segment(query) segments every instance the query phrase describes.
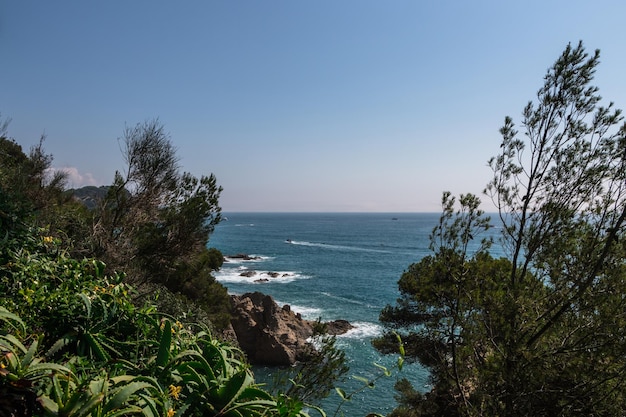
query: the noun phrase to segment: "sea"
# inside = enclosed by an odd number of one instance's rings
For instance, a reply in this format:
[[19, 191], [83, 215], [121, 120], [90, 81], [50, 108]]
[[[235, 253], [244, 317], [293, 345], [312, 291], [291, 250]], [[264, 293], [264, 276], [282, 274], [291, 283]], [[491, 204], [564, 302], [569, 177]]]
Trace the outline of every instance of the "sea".
[[[233, 294], [258, 291], [271, 295], [279, 305], [289, 304], [293, 311], [301, 313], [304, 318], [325, 321], [340, 319], [348, 320], [355, 328], [337, 337], [337, 346], [345, 351], [350, 369], [347, 379], [338, 385], [348, 394], [355, 393], [349, 401], [344, 401], [334, 390], [321, 404], [328, 415], [365, 416], [369, 413], [389, 414], [396, 405], [394, 385], [399, 378], [408, 378], [419, 391], [429, 390], [428, 371], [417, 363], [405, 364], [400, 372], [396, 367], [397, 355], [380, 355], [371, 345], [372, 339], [382, 334], [384, 328], [378, 320], [382, 308], [389, 304], [394, 304], [399, 295], [397, 283], [401, 275], [409, 266], [429, 254], [429, 235], [439, 219], [440, 213], [224, 213], [225, 219], [216, 227], [208, 246], [218, 248], [228, 259], [215, 276]], [[269, 381], [276, 368], [255, 368], [256, 381]], [[370, 380], [378, 378], [373, 388], [364, 388], [363, 378]], [[254, 259], [245, 261], [228, 256], [246, 254]], [[385, 376], [380, 365], [391, 371], [391, 376]], [[241, 274], [247, 271], [255, 271], [254, 275], [249, 277]]]

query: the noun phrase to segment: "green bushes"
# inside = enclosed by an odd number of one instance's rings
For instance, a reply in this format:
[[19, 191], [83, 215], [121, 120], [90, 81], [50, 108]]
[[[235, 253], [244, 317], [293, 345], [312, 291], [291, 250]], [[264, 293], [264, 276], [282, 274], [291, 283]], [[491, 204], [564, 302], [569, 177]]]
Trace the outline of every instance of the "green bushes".
[[224, 262], [220, 251], [206, 248], [209, 235], [220, 219], [218, 200], [220, 190], [213, 176], [197, 178], [185, 173], [179, 175], [173, 146], [158, 123], [150, 123], [128, 130], [126, 140], [128, 169], [124, 178], [119, 172], [106, 197], [90, 209], [73, 200], [71, 193], [64, 191], [63, 175], [46, 177], [52, 158], [43, 152], [41, 143], [26, 156], [17, 143], [0, 135], [0, 416], [124, 416], [134, 414], [149, 416], [219, 416], [242, 417], [267, 416], [293, 417], [307, 416], [302, 400], [283, 393], [272, 395], [257, 385], [241, 351], [211, 336], [209, 328], [224, 328], [229, 322], [230, 296], [211, 274]]
[[21, 248], [3, 248], [5, 262], [0, 266], [0, 293], [5, 294], [0, 300], [0, 397], [12, 399], [8, 404], [0, 402], [0, 410], [10, 413], [21, 410], [28, 415], [65, 416], [113, 416], [135, 414], [150, 416], [270, 416], [305, 415], [300, 402], [282, 397], [277, 400], [255, 383], [252, 373], [239, 350], [212, 337], [208, 331], [198, 326], [183, 324], [159, 312], [151, 305], [137, 307], [131, 302], [133, 288], [124, 283], [121, 275], [106, 276], [103, 262], [87, 259], [79, 261], [68, 257], [57, 239], [31, 232]]

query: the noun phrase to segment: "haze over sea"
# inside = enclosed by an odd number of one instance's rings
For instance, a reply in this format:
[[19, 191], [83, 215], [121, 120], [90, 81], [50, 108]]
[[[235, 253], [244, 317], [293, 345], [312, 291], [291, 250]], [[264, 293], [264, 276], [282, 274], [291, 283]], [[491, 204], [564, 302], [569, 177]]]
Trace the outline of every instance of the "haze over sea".
[[[287, 304], [306, 318], [327, 320], [346, 319], [357, 327], [338, 339], [338, 346], [345, 350], [350, 366], [349, 374], [372, 378], [380, 373], [374, 362], [391, 368], [397, 359], [393, 356], [381, 356], [370, 346], [372, 338], [381, 334], [383, 329], [378, 320], [379, 313], [385, 305], [394, 303], [398, 296], [397, 281], [408, 266], [430, 253], [428, 236], [439, 219], [440, 213], [225, 213], [227, 220], [218, 225], [208, 244], [227, 255], [244, 253], [261, 258], [253, 261], [229, 260], [215, 276], [232, 294], [259, 291], [273, 296], [279, 304]], [[427, 372], [417, 364], [411, 364], [390, 378], [381, 378], [373, 390], [367, 389], [341, 407], [346, 416], [363, 416], [370, 412], [385, 414], [391, 411], [395, 404], [393, 386], [397, 378], [404, 377], [412, 381], [416, 389], [427, 390]], [[333, 391], [323, 405], [331, 416], [339, 403], [339, 396]], [[347, 393], [363, 385], [351, 378], [340, 385]], [[262, 379], [275, 370], [269, 369], [256, 369], [257, 377]], [[258, 272], [253, 277], [245, 277], [240, 273], [251, 270]], [[267, 272], [279, 272], [278, 278], [271, 278]], [[254, 282], [265, 277], [268, 282]]]

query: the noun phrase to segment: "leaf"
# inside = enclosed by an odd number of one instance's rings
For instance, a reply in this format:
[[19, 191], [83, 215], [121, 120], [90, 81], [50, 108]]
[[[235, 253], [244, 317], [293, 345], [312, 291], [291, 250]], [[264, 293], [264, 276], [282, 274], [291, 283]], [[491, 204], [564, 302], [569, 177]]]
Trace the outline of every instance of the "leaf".
[[46, 357], [50, 357], [62, 350], [72, 342], [76, 341], [76, 337], [74, 334], [73, 336], [65, 335], [56, 341], [45, 354]]
[[224, 385], [217, 392], [218, 399], [224, 404], [221, 409], [221, 412], [226, 412], [230, 405], [237, 401], [242, 392], [248, 387], [252, 385], [254, 381], [250, 374], [246, 371], [242, 371], [226, 381]]
[[90, 333], [85, 333], [84, 336], [86, 339], [93, 352], [98, 359], [103, 361], [107, 361], [111, 359], [110, 355], [103, 349], [101, 345], [95, 337]]
[[[76, 417], [84, 417], [90, 414], [93, 410], [95, 408], [102, 402], [104, 398], [104, 394], [98, 394], [93, 396], [85, 403], [81, 406], [77, 404], [80, 408], [77, 410]], [[69, 417], [74, 415], [73, 411], [65, 415]]]
[[126, 416], [132, 414], [138, 414], [142, 413], [143, 415], [143, 409], [140, 407], [133, 405], [126, 408], [110, 413], [105, 414], [105, 417], [115, 417]]
[[370, 384], [370, 380], [364, 377], [353, 375], [352, 378], [356, 380], [360, 381], [367, 385], [368, 385]]
[[136, 392], [152, 386], [151, 384], [144, 382], [131, 382], [122, 388], [118, 390], [112, 398], [106, 403], [104, 407], [103, 412], [107, 413], [108, 412], [119, 408]]
[[93, 260], [92, 262], [94, 267], [95, 273], [96, 278], [101, 278], [104, 276], [104, 272], [106, 265], [105, 263], [99, 260]]
[[91, 309], [92, 305], [91, 301], [87, 295], [83, 293], [78, 293], [79, 298], [82, 300], [86, 310], [87, 314], [87, 318], [90, 318], [91, 316]]
[[161, 414], [157, 408], [156, 403], [151, 395], [147, 395], [143, 393], [137, 393], [138, 397], [142, 399], [145, 404], [142, 410], [144, 416], [149, 417], [160, 417]]
[[259, 388], [253, 387], [248, 387], [239, 395], [238, 399], [239, 401], [246, 400], [262, 400], [273, 401], [273, 397], [267, 392]]
[[21, 364], [22, 368], [25, 368], [31, 364], [32, 362], [38, 346], [38, 340], [34, 340], [28, 349], [28, 350], [22, 359]]
[[[36, 363], [29, 366], [27, 370], [24, 374], [25, 377], [28, 376], [32, 378], [35, 374], [41, 373], [42, 374], [47, 374], [51, 372], [56, 371], [68, 374], [71, 372], [70, 369], [62, 365], [54, 363], [42, 362], [44, 363]], [[47, 376], [43, 375], [41, 376]]]
[[21, 330], [26, 331], [26, 327], [24, 323], [18, 315], [12, 313], [4, 307], [0, 307], [0, 320], [7, 322], [10, 325], [15, 328], [15, 326], [11, 322], [15, 322], [19, 324], [21, 328]]
[[180, 371], [182, 377], [182, 381], [186, 384], [195, 383], [204, 390], [208, 390], [210, 387], [209, 381], [216, 381], [213, 379], [208, 379], [202, 374], [198, 372], [191, 366], [187, 362], [181, 366]]
[[103, 378], [98, 378], [88, 382], [89, 389], [89, 393], [90, 392], [93, 394], [99, 394], [101, 393], [106, 396], [108, 389], [109, 385], [108, 381]]
[[373, 363], [375, 366], [382, 370], [385, 376], [389, 377], [392, 375], [391, 371], [386, 368], [385, 366], [375, 363]]
[[[27, 348], [14, 336], [10, 334], [6, 335], [0, 335], [0, 346], [4, 346], [10, 351], [15, 353], [15, 349], [12, 347], [15, 347], [21, 351], [20, 353], [24, 354], [27, 352]], [[3, 344], [3, 340], [6, 341]]]
[[59, 407], [59, 405], [54, 401], [47, 396], [43, 395], [38, 398], [38, 401], [44, 409], [47, 412], [53, 415], [58, 415]]
[[339, 396], [344, 400], [349, 400], [349, 398], [345, 391], [341, 388], [337, 387], [335, 387], [335, 389]]
[[164, 324], [162, 331], [158, 354], [156, 361], [157, 366], [163, 367], [167, 364], [169, 360], [171, 343], [172, 338], [171, 327], [171, 322], [165, 319]]

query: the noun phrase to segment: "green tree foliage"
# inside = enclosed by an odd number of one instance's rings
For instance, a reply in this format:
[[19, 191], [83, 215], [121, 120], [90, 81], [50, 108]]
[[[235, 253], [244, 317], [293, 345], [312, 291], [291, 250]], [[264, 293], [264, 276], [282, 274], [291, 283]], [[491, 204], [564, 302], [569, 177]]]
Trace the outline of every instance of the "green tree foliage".
[[0, 231], [7, 236], [17, 233], [24, 228], [24, 219], [28, 218], [31, 222], [35, 221], [41, 226], [51, 224], [62, 228], [66, 225], [60, 223], [64, 220], [54, 214], [58, 206], [68, 202], [67, 196], [63, 193], [66, 180], [66, 174], [58, 171], [51, 173], [52, 156], [45, 153], [43, 147], [44, 137], [26, 154], [20, 145], [12, 139], [8, 138], [6, 133], [8, 121], [0, 123]]
[[[453, 212], [454, 199], [445, 193], [442, 220], [430, 236], [434, 253], [408, 268], [399, 281], [401, 296], [396, 306], [387, 306], [380, 318], [391, 326], [406, 329], [407, 356], [412, 356], [431, 370], [431, 389], [424, 394], [400, 383], [401, 405], [393, 415], [418, 416], [500, 415], [505, 416], [606, 416], [623, 415], [626, 411], [626, 339], [624, 335], [626, 299], [626, 248], [624, 241], [626, 210], [626, 125], [612, 103], [601, 107], [597, 87], [590, 85], [599, 60], [599, 52], [589, 55], [581, 43], [567, 47], [548, 72], [535, 100], [524, 108], [522, 126], [524, 135], [519, 135], [508, 116], [502, 129], [501, 153], [488, 162], [495, 175], [485, 190], [497, 206], [502, 232], [500, 243], [508, 256], [496, 260], [489, 255], [489, 242], [473, 243], [478, 231], [488, 229], [489, 222], [478, 209], [478, 198], [462, 196], [458, 212]], [[375, 343], [384, 352], [392, 349], [383, 337]]]
[[211, 272], [221, 266], [223, 259], [217, 252], [206, 248], [210, 234], [221, 219], [221, 210], [218, 201], [222, 188], [218, 186], [213, 175], [197, 178], [187, 172], [180, 174], [176, 151], [162, 124], [156, 119], [126, 129], [121, 143], [126, 166], [124, 173], [117, 172], [107, 195], [95, 212], [94, 243], [96, 249], [95, 254], [105, 260], [110, 268], [125, 271], [132, 283], [139, 284], [149, 283], [162, 285], [171, 291], [182, 294], [197, 302], [207, 311], [216, 325], [223, 327], [228, 321], [229, 300], [224, 287], [216, 282]]
[[[63, 187], [62, 175], [48, 176], [52, 156], [44, 154], [41, 143], [27, 156], [15, 141], [0, 136], [0, 340], [0, 415], [91, 416], [141, 415], [150, 416], [245, 416], [306, 417], [309, 407], [325, 416], [324, 411], [302, 402], [316, 390], [271, 395], [257, 384], [242, 352], [211, 336], [207, 326], [191, 322], [188, 312], [220, 328], [229, 322], [229, 296], [210, 274], [225, 261], [219, 250], [206, 248], [207, 239], [221, 217], [217, 199], [221, 190], [213, 176], [196, 178], [187, 173], [178, 175], [174, 150], [159, 124], [152, 122], [127, 130], [126, 144], [128, 168], [125, 176], [117, 173], [115, 182], [101, 205], [92, 211], [72, 200]], [[329, 363], [343, 362], [343, 354], [328, 343], [331, 348], [314, 357], [323, 370]], [[175, 315], [166, 314], [154, 305], [157, 299], [165, 301]], [[140, 297], [130, 281], [141, 285], [148, 294]], [[99, 252], [112, 266], [90, 256]], [[134, 275], [131, 281], [121, 270]], [[333, 376], [325, 374], [327, 385]]]
[[346, 363], [345, 352], [336, 346], [336, 337], [327, 334], [327, 326], [319, 320], [315, 323], [312, 344], [306, 358], [291, 368], [279, 372], [273, 383], [273, 391], [309, 403], [317, 404], [331, 393], [338, 383], [344, 380], [349, 368]]

